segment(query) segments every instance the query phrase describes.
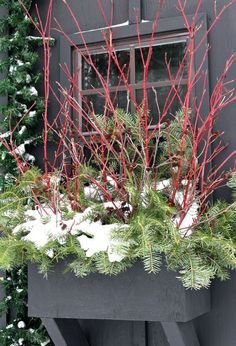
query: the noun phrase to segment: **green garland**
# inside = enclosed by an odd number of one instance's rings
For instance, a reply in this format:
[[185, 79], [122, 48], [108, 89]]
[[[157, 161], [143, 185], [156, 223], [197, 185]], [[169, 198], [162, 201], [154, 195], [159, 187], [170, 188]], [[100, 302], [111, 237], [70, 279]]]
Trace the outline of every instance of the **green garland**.
[[[31, 318], [27, 318], [27, 272], [26, 267], [22, 267], [1, 278], [1, 280], [6, 292], [6, 296], [0, 305], [0, 309], [1, 313], [8, 313], [7, 324], [5, 328], [0, 331], [0, 344], [16, 346], [21, 345], [36, 346], [40, 345], [45, 346], [50, 344], [50, 341], [39, 319]], [[14, 317], [9, 318], [9, 311], [11, 311]]]
[[[33, 222], [34, 218], [31, 212], [27, 218], [25, 212], [34, 211], [34, 197], [29, 195], [29, 187], [35, 188], [43, 202], [44, 196], [41, 176], [39, 170], [33, 168], [20, 177], [17, 185], [10, 188], [0, 195], [0, 227], [5, 230], [5, 235], [0, 240], [0, 269], [11, 269], [18, 265], [24, 265], [30, 261], [38, 264], [40, 273], [46, 274], [59, 260], [67, 259], [67, 268], [79, 277], [84, 277], [93, 272], [98, 272], [105, 275], [116, 275], [132, 266], [135, 261], [141, 260], [147, 272], [156, 274], [160, 271], [164, 257], [168, 269], [178, 272], [178, 277], [182, 282], [183, 286], [189, 289], [198, 289], [210, 286], [211, 281], [216, 277], [222, 280], [229, 278], [230, 270], [236, 270], [236, 238], [235, 234], [236, 216], [235, 202], [231, 204], [221, 201], [216, 202], [208, 208], [207, 212], [202, 215], [199, 224], [192, 234], [183, 238], [171, 220], [171, 216], [175, 214], [173, 207], [167, 205], [166, 198], [162, 193], [148, 190], [145, 199], [145, 206], [142, 198], [138, 203], [137, 208], [127, 224], [123, 224], [113, 232], [112, 236], [115, 241], [113, 245], [113, 253], [122, 254], [123, 260], [110, 262], [107, 250], [101, 250], [88, 257], [78, 238], [86, 234], [81, 227], [81, 221], [72, 232], [63, 232], [56, 237], [51, 237], [44, 245], [38, 246], [32, 241], [25, 239], [30, 231], [21, 224], [27, 219]], [[86, 219], [94, 222], [99, 219], [106, 225], [120, 223], [119, 215], [114, 214], [108, 209], [104, 209], [102, 203], [90, 201], [90, 211]], [[76, 212], [72, 211], [64, 197], [61, 207], [62, 216], [65, 221], [72, 220]], [[236, 185], [236, 174], [234, 174], [228, 183], [232, 190], [235, 197]], [[41, 228], [51, 222], [52, 215], [41, 217]], [[18, 224], [23, 226], [16, 232], [11, 232]], [[137, 192], [133, 190], [131, 198], [136, 199]], [[89, 241], [93, 241], [92, 235]]]
[[[8, 140], [11, 129], [20, 123], [13, 135], [12, 139], [26, 161], [33, 163], [35, 159], [28, 151], [31, 145], [37, 144], [40, 139], [40, 134], [35, 134], [35, 130], [39, 116], [42, 112], [43, 108], [43, 100], [39, 98], [36, 86], [41, 76], [33, 70], [38, 58], [38, 53], [34, 50], [40, 41], [30, 36], [32, 31], [32, 24], [17, 0], [0, 0], [0, 6], [4, 6], [8, 8], [9, 14], [0, 20], [0, 52], [8, 52], [8, 58], [0, 61], [0, 72], [6, 75], [6, 78], [0, 81], [0, 96], [7, 96], [8, 102], [6, 105], [0, 105], [1, 123], [1, 137]], [[7, 346], [26, 345], [36, 346], [38, 345], [45, 346], [51, 344], [46, 332], [40, 320], [27, 317], [27, 271], [25, 266], [14, 269], [1, 279], [6, 295], [4, 299], [0, 304], [0, 313], [7, 315], [7, 324], [5, 328], [0, 331], [0, 343]], [[0, 189], [2, 190], [11, 185], [14, 181], [14, 177], [18, 172], [15, 161], [11, 155], [7, 152], [3, 144], [0, 142]], [[31, 1], [25, 0], [24, 2], [29, 10], [31, 6]], [[22, 117], [28, 112], [27, 116], [23, 118]]]
[[[12, 140], [26, 161], [33, 163], [35, 159], [28, 151], [30, 146], [37, 143], [40, 138], [40, 134], [35, 133], [35, 128], [37, 127], [38, 119], [43, 110], [43, 99], [38, 97], [38, 92], [36, 86], [41, 76], [33, 70], [39, 56], [34, 48], [41, 43], [40, 39], [31, 37], [32, 25], [18, 1], [10, 1], [0, 0], [0, 6], [7, 6], [10, 14], [0, 21], [0, 31], [1, 35], [0, 44], [0, 52], [8, 51], [8, 58], [4, 60], [0, 61], [0, 71], [6, 74], [6, 78], [0, 81], [0, 95], [9, 97], [7, 105], [0, 105], [1, 123], [1, 137], [8, 140], [10, 133], [9, 131], [19, 124], [13, 135]], [[17, 174], [17, 169], [15, 161], [12, 156], [8, 153], [3, 144], [0, 143], [1, 178], [0, 185], [1, 190], [7, 184], [11, 183], [13, 175]], [[32, 1], [26, 0], [25, 4], [29, 9]], [[28, 111], [28, 116], [24, 116]], [[8, 31], [8, 34], [3, 34]], [[35, 105], [32, 109], [33, 103]]]

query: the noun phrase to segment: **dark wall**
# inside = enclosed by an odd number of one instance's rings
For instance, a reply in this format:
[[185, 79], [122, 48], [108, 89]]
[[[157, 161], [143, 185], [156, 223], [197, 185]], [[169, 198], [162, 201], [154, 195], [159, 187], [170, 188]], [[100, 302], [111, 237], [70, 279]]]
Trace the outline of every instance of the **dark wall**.
[[201, 346], [232, 346], [236, 345], [236, 313], [235, 309], [236, 305], [236, 296], [235, 292], [236, 288], [236, 275], [235, 271], [232, 275], [230, 280], [224, 282], [216, 281], [213, 284], [211, 288], [212, 300], [212, 307], [211, 312], [195, 320], [195, 325]]
[[[234, 273], [231, 281], [223, 283], [216, 281], [212, 286], [212, 312], [205, 315], [199, 318], [195, 321], [196, 332], [197, 331], [201, 346], [231, 346], [236, 345], [236, 300], [235, 296], [236, 284], [236, 274]], [[91, 346], [96, 345], [110, 346], [121, 345], [136, 345], [167, 346], [168, 343], [159, 324], [147, 324], [145, 334], [137, 341], [133, 335], [134, 325], [129, 322], [83, 321], [82, 326], [91, 342]], [[214, 89], [214, 84], [224, 67], [225, 62], [231, 53], [236, 50], [236, 4], [229, 8], [224, 14], [216, 26], [211, 32], [208, 39], [211, 47], [208, 58], [209, 63], [210, 91]], [[95, 29], [106, 25], [101, 15], [96, 0], [67, 0], [80, 20], [81, 28], [83, 30]], [[224, 139], [230, 144], [223, 154], [224, 156], [231, 152], [236, 146], [236, 138], [235, 134], [236, 126], [236, 104], [227, 108], [221, 115], [217, 123], [217, 129], [225, 132]], [[70, 34], [78, 31], [66, 10], [62, 0], [55, 0], [53, 16], [60, 22], [66, 32]], [[114, 0], [114, 15], [113, 24], [125, 22], [129, 17], [129, 1], [140, 2], [132, 0]], [[54, 83], [59, 79], [59, 71], [60, 49], [59, 41], [60, 33], [53, 29], [53, 34], [56, 39], [56, 44], [52, 51], [52, 58], [51, 77]], [[158, 0], [142, 0], [142, 18], [148, 20], [152, 20], [155, 16]], [[177, 0], [167, 0], [162, 16], [164, 18], [174, 17], [180, 15], [176, 8]], [[214, 0], [204, 0], [201, 12], [207, 13], [207, 18], [208, 26], [210, 26], [214, 17], [213, 6]], [[193, 14], [197, 1], [195, 0], [186, 0], [186, 10], [188, 14]], [[47, 4], [46, 0], [35, 0], [39, 7], [41, 13], [45, 15]], [[111, 13], [110, 0], [102, 0], [108, 16]], [[52, 117], [56, 114], [57, 106], [55, 102], [51, 100], [50, 108]], [[229, 1], [227, 0], [217, 0], [217, 7], [220, 8]], [[236, 66], [230, 72], [229, 79], [236, 77]], [[216, 197], [221, 196], [218, 193]]]

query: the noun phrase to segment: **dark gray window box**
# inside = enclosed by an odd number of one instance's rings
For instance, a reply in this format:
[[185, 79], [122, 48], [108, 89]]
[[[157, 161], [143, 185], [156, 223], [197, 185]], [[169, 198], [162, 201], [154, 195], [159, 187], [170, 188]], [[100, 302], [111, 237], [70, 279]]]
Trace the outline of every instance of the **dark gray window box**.
[[[138, 329], [140, 321], [160, 321], [165, 334], [170, 346], [200, 346], [192, 320], [205, 313], [210, 311], [210, 290], [195, 291], [191, 290], [185, 290], [181, 283], [176, 277], [176, 273], [167, 271], [164, 266], [158, 275], [149, 274], [144, 271], [142, 263], [137, 263], [129, 270], [116, 276], [107, 276], [99, 274], [92, 274], [85, 278], [76, 278], [72, 272], [64, 272], [66, 262], [60, 262], [55, 266], [54, 271], [49, 273], [48, 279], [44, 279], [42, 275], [38, 273], [37, 265], [30, 264], [28, 270], [28, 311], [30, 316], [41, 318], [56, 346], [94, 346], [88, 343], [87, 337], [82, 330], [78, 320], [115, 320], [131, 321]], [[111, 346], [109, 343], [102, 346]]]
[[116, 276], [107, 276], [99, 274], [92, 274], [85, 278], [76, 278], [73, 273], [68, 272], [64, 274], [65, 262], [60, 262], [55, 267], [54, 271], [49, 273], [48, 280], [38, 273], [37, 265], [29, 264], [29, 299], [28, 303], [29, 307], [29, 315], [44, 318], [100, 319], [124, 320], [139, 321], [148, 321], [187, 322], [209, 311], [210, 309], [210, 290], [203, 290], [197, 291], [189, 290], [185, 290], [181, 283], [176, 277], [176, 273], [167, 271], [164, 267], [158, 275], [150, 274], [145, 272], [141, 263], [137, 263], [129, 270]]

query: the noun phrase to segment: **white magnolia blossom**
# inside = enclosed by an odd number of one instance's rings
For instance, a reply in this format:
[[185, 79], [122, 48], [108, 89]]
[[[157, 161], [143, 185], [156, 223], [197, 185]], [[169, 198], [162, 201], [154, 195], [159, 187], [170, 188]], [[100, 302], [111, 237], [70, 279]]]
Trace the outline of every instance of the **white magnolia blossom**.
[[21, 156], [25, 154], [26, 150], [25, 146], [31, 143], [32, 143], [33, 140], [26, 140], [25, 142], [21, 144], [17, 147], [15, 148], [15, 152], [17, 155], [21, 155]]
[[38, 92], [35, 87], [31, 86], [30, 89], [29, 89], [32, 96], [38, 96]]
[[17, 147], [16, 146], [15, 152], [17, 155], [21, 155], [21, 156], [25, 154], [26, 149], [25, 148], [25, 144], [23, 143], [21, 144]]
[[[28, 110], [28, 108], [26, 104], [22, 104], [22, 102], [20, 105], [22, 110], [24, 110], [22, 111], [26, 113]], [[22, 116], [22, 114], [19, 115]]]
[[32, 80], [31, 76], [28, 74], [26, 76], [26, 83], [30, 83]]
[[10, 74], [14, 74], [17, 70], [17, 67], [13, 65], [12, 64], [9, 68], [9, 72]]
[[23, 289], [17, 288], [16, 287], [16, 292], [19, 293], [23, 292]]
[[26, 153], [24, 157], [26, 158], [24, 159], [30, 163], [34, 163], [36, 159], [34, 158], [36, 157], [28, 153]]
[[17, 325], [18, 328], [21, 329], [25, 328], [26, 325], [24, 321], [19, 321]]
[[11, 132], [10, 131], [6, 131], [8, 132], [2, 133], [0, 134], [0, 138], [3, 139], [4, 138], [8, 138], [10, 136]]
[[31, 118], [35, 117], [37, 113], [35, 112], [37, 111], [30, 111], [28, 114], [29, 118]]
[[23, 61], [22, 61], [18, 59], [16, 63], [17, 63], [18, 66], [23, 66], [24, 65]]
[[24, 133], [27, 129], [27, 128], [24, 124], [24, 127], [23, 125], [19, 131], [19, 135], [23, 135]]
[[10, 329], [13, 328], [13, 324], [10, 324], [6, 326], [6, 329]]

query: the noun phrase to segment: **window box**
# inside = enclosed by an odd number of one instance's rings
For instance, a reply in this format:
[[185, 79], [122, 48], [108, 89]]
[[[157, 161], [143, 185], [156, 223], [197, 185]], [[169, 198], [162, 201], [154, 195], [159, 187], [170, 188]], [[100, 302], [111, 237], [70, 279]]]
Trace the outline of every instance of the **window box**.
[[68, 272], [64, 274], [65, 263], [60, 261], [46, 279], [39, 273], [36, 265], [30, 264], [28, 272], [28, 290], [29, 294], [28, 303], [29, 315], [45, 318], [101, 319], [145, 321], [187, 322], [209, 311], [210, 309], [210, 290], [204, 290], [196, 291], [184, 289], [180, 281], [176, 277], [176, 273], [168, 271], [163, 267], [159, 274], [155, 275], [146, 273], [141, 263], [137, 263], [129, 270], [116, 276], [106, 276], [99, 274], [92, 274], [85, 278], [76, 278], [73, 273]]
[[[159, 321], [171, 323], [183, 323], [188, 322], [205, 313], [210, 311], [210, 290], [193, 291], [184, 289], [180, 281], [176, 279], [176, 273], [168, 272], [164, 266], [158, 275], [148, 274], [143, 270], [142, 264], [137, 263], [129, 270], [117, 276], [110, 277], [99, 274], [92, 274], [85, 278], [80, 279], [75, 277], [73, 273], [64, 273], [65, 262], [59, 262], [46, 280], [38, 272], [37, 266], [29, 264], [28, 286], [29, 298], [28, 303], [29, 315], [46, 319], [88, 319], [140, 321]], [[166, 38], [174, 33], [182, 35], [186, 32], [182, 18], [173, 18], [169, 20], [160, 20], [158, 27], [158, 34]], [[68, 69], [72, 71], [75, 60], [73, 55], [77, 53], [69, 40], [61, 37], [60, 48], [60, 57], [61, 65], [66, 64]], [[131, 39], [137, 37], [136, 24], [113, 28], [113, 40], [120, 41], [124, 39]], [[82, 34], [88, 45], [102, 45], [104, 30], [89, 31]], [[140, 35], [149, 35], [152, 31], [152, 22], [146, 22], [139, 25]], [[199, 19], [201, 26], [195, 39], [200, 40], [202, 31], [206, 30], [206, 19], [203, 14]], [[60, 83], [64, 89], [69, 89], [71, 85], [61, 69]], [[71, 41], [76, 45], [83, 45], [80, 32], [71, 36]], [[198, 69], [198, 55], [202, 53], [200, 49], [196, 55], [195, 68]], [[134, 90], [140, 89], [133, 74]], [[202, 109], [209, 107], [206, 97]], [[79, 126], [83, 126], [81, 119], [75, 119]], [[89, 87], [86, 94], [95, 95]], [[81, 81], [83, 86], [87, 85], [85, 81]], [[198, 98], [198, 89], [194, 93]]]

